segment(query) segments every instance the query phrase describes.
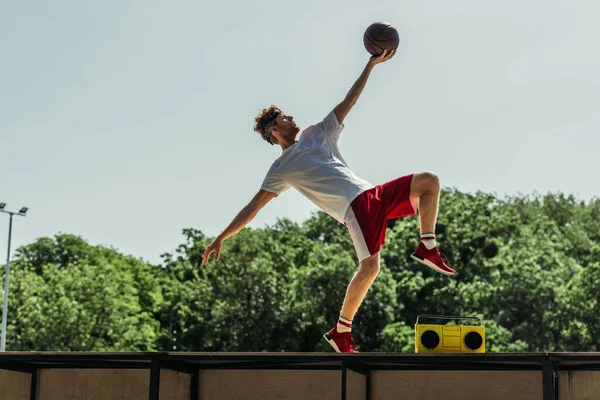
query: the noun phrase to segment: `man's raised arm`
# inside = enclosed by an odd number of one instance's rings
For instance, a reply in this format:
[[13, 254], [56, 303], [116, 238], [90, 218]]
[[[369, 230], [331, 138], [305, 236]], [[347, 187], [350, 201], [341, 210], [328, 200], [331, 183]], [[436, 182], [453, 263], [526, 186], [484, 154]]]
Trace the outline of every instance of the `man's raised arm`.
[[356, 103], [362, 92], [367, 82], [369, 76], [374, 66], [382, 62], [384, 62], [392, 58], [395, 54], [395, 50], [389, 51], [385, 50], [381, 55], [371, 57], [361, 74], [349, 91], [343, 101], [333, 109], [339, 124], [341, 124], [349, 112]]
[[208, 247], [204, 252], [202, 256], [203, 263], [207, 265], [211, 254], [214, 252], [216, 253], [216, 261], [219, 260], [222, 247], [222, 242], [228, 238], [234, 235], [249, 223], [264, 206], [276, 196], [275, 193], [264, 190], [261, 189], [253, 198], [238, 214], [229, 225]]

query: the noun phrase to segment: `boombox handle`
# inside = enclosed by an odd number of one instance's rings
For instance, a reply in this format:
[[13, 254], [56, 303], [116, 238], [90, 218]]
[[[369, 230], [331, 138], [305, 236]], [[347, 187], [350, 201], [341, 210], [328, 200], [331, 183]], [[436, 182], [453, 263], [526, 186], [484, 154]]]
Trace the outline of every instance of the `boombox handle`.
[[480, 317], [466, 316], [454, 316], [434, 315], [425, 314], [417, 316], [417, 319], [416, 324], [419, 324], [419, 319], [421, 318], [434, 319], [451, 319], [455, 320], [468, 319], [473, 319], [478, 320], [480, 325], [482, 325], [482, 321]]

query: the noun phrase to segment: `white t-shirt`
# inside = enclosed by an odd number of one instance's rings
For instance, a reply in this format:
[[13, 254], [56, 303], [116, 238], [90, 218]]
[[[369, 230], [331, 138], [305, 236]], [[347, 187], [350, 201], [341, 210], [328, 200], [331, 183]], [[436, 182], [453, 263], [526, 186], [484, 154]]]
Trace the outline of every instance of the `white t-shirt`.
[[311, 125], [302, 132], [297, 143], [285, 149], [280, 157], [274, 161], [263, 182], [261, 189], [279, 194], [292, 186], [322, 210], [340, 222], [344, 223], [344, 216], [349, 205], [359, 194], [375, 186], [356, 175], [350, 169], [341, 155], [337, 145], [338, 138], [345, 125], [340, 124], [332, 110], [322, 121], [315, 125]]

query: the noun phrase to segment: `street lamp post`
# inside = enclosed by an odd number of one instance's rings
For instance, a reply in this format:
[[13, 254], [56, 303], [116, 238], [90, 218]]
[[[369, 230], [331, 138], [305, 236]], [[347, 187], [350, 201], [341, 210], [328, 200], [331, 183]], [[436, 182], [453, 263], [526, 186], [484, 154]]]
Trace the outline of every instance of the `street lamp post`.
[[4, 295], [2, 317], [2, 329], [0, 341], [0, 351], [4, 352], [5, 350], [6, 337], [7, 323], [8, 301], [9, 285], [10, 263], [11, 233], [12, 235], [12, 221], [13, 215], [25, 216], [28, 208], [23, 206], [19, 212], [13, 212], [4, 210], [6, 203], [0, 203], [0, 212], [6, 213], [10, 215], [9, 228], [7, 258], [5, 270]]

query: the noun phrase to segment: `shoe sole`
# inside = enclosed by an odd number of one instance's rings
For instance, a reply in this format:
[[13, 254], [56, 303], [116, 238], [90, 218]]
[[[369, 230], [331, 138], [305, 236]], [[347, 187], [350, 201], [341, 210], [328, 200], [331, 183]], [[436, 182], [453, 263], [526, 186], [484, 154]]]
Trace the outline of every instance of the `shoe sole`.
[[415, 253], [412, 253], [411, 258], [415, 261], [430, 268], [439, 273], [448, 276], [452, 276], [456, 274], [456, 272], [452, 272], [446, 271], [440, 268], [436, 265], [430, 261], [420, 256]]
[[332, 347], [337, 353], [341, 353], [341, 352], [336, 344], [331, 338], [328, 333], [325, 333], [323, 336], [324, 338]]

